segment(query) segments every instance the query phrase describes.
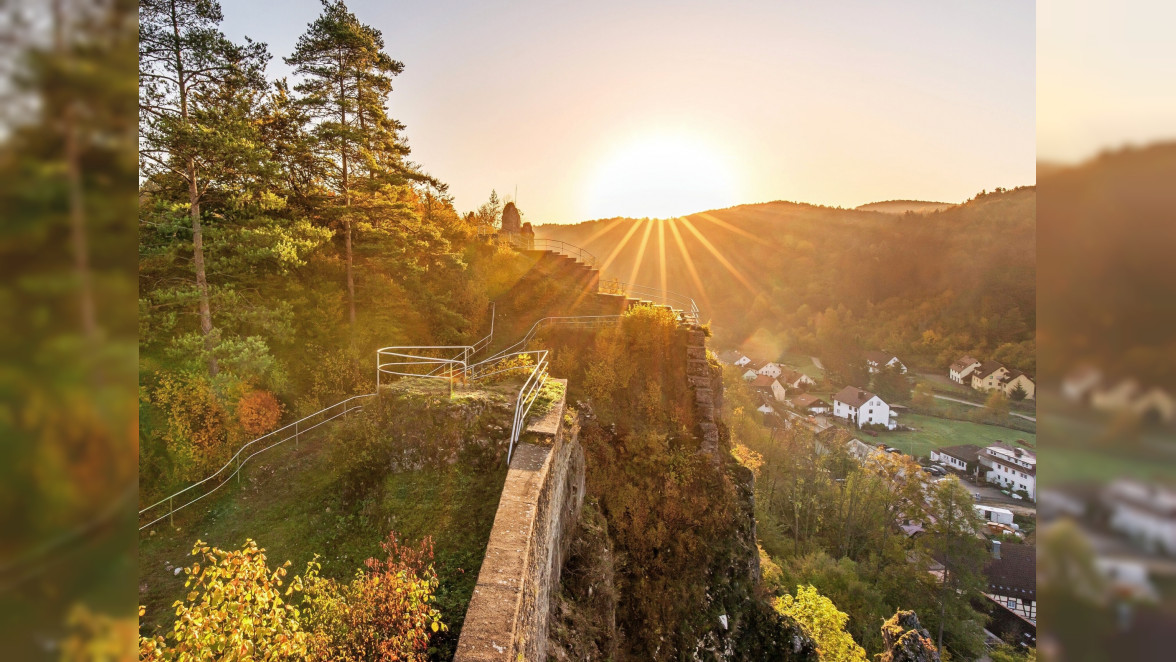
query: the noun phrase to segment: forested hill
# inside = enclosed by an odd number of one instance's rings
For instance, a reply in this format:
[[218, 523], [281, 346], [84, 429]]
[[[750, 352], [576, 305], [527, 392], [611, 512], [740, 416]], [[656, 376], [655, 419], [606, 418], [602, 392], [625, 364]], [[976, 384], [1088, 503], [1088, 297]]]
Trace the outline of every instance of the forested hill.
[[887, 349], [920, 366], [942, 368], [964, 352], [999, 360], [1031, 373], [1035, 373], [1035, 187], [981, 194], [962, 205], [920, 215], [894, 215], [783, 202], [739, 206], [668, 221], [641, 219], [605, 219], [575, 225], [540, 225], [536, 235], [564, 240], [593, 251], [609, 276], [694, 296], [713, 325], [718, 345], [742, 344], [765, 355], [792, 350], [850, 359], [862, 350]]
[[855, 208], [861, 211], [871, 211], [894, 214], [917, 213], [925, 213], [943, 210], [955, 206], [951, 203], [910, 200], [889, 200], [861, 205]]

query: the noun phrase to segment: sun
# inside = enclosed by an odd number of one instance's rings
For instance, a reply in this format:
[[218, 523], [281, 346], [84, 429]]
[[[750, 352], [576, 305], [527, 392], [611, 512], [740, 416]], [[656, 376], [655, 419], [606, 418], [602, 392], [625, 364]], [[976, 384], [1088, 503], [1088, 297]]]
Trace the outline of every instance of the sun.
[[628, 217], [670, 218], [737, 204], [737, 180], [729, 162], [720, 151], [697, 139], [680, 135], [663, 134], [643, 137], [620, 147], [602, 159], [586, 190], [586, 208], [589, 218]]

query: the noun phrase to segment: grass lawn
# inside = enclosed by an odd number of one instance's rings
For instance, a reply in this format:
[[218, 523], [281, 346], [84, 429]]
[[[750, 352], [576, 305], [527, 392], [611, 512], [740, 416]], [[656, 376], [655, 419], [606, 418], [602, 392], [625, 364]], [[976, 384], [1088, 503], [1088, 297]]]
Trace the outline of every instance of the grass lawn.
[[982, 447], [998, 440], [1009, 442], [1023, 440], [1030, 446], [1036, 445], [1036, 434], [990, 425], [911, 414], [904, 414], [898, 418], [903, 424], [918, 428], [918, 431], [880, 431], [877, 438], [858, 435], [863, 441], [883, 443], [901, 450], [905, 453], [918, 457], [928, 456], [931, 450], [938, 447], [962, 444], [975, 444]]
[[1145, 431], [1138, 439], [1110, 441], [1106, 423], [1087, 414], [1083, 417], [1072, 415], [1050, 415], [1042, 419], [1043, 439], [1040, 455], [1045, 457], [1045, 463], [1037, 477], [1042, 486], [1051, 486], [1076, 481], [1091, 481], [1102, 482], [1120, 478], [1133, 478], [1147, 481], [1156, 480], [1176, 484], [1176, 443], [1171, 434], [1160, 431]]
[[785, 353], [778, 359], [778, 363], [782, 363], [814, 379], [819, 381], [824, 378], [824, 371], [813, 364], [811, 356], [803, 354]]
[[316, 430], [317, 438], [305, 438], [297, 449], [291, 442], [260, 457], [244, 473], [239, 487], [234, 481], [176, 518], [174, 529], [165, 521], [155, 526], [155, 535], [141, 533], [139, 553], [139, 602], [148, 609], [140, 624], [141, 633], [150, 634], [155, 627], [171, 623], [171, 604], [183, 595], [184, 574], [176, 576], [166, 567], [190, 565], [190, 550], [197, 539], [221, 548], [239, 548], [248, 537], [266, 549], [271, 568], [292, 560], [291, 572], [301, 574], [316, 553], [321, 554], [322, 574], [342, 580], [350, 579], [366, 558], [381, 555], [380, 543], [394, 530], [403, 542], [415, 543], [427, 536], [432, 536], [439, 581], [436, 600], [450, 631], [434, 636], [435, 659], [451, 658], [485, 552], [506, 473], [505, 461], [478, 469], [460, 461], [442, 468], [390, 474], [366, 501], [345, 508], [337, 491], [336, 474], [326, 448], [337, 429], [330, 424]]

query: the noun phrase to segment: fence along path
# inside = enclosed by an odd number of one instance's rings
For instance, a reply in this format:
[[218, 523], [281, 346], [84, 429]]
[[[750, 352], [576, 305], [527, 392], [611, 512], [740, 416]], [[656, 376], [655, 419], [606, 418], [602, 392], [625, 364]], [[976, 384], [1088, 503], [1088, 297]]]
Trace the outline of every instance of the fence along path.
[[[379, 393], [382, 375], [448, 380], [451, 389], [457, 384], [472, 384], [511, 371], [520, 372], [529, 368], [516, 398], [507, 456], [508, 464], [533, 406], [549, 377], [548, 349], [527, 350], [541, 327], [564, 325], [590, 328], [617, 322], [623, 315], [605, 315], [546, 317], [536, 321], [524, 337], [512, 345], [486, 358], [475, 361], [475, 356], [487, 348], [493, 340], [495, 312], [492, 303], [490, 332], [472, 345], [434, 346], [403, 346], [379, 348], [376, 358], [376, 390], [372, 393], [355, 395], [306, 416], [244, 444], [223, 466], [207, 477], [138, 511], [141, 532], [213, 494], [235, 476], [239, 483], [241, 469], [254, 457], [293, 439], [297, 443], [302, 434], [363, 407], [363, 402]], [[602, 294], [616, 294], [676, 309], [684, 322], [698, 323], [700, 312], [693, 299], [675, 293], [613, 281], [603, 281], [598, 292]], [[594, 265], [595, 258], [582, 249], [558, 240], [535, 240], [546, 242], [543, 249], [573, 257], [584, 256]]]

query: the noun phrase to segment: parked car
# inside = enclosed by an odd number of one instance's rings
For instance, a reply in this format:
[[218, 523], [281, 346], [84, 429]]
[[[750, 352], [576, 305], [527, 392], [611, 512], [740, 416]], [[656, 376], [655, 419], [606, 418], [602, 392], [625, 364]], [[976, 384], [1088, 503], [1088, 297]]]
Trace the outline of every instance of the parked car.
[[886, 447], [885, 452], [894, 454], [898, 454], [901, 453], [901, 450], [894, 447]]

